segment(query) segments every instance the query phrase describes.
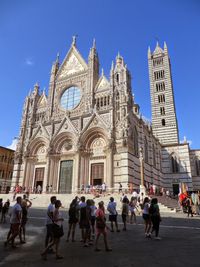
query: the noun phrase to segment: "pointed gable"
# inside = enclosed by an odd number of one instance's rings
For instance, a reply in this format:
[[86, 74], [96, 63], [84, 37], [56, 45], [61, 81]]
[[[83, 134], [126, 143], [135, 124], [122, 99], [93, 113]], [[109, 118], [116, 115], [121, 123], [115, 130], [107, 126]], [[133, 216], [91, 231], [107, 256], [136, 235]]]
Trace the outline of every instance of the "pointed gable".
[[47, 104], [47, 99], [45, 93], [43, 92], [38, 101], [38, 107], [40, 108], [41, 107], [45, 107]]
[[153, 53], [154, 55], [157, 54], [162, 54], [164, 52], [160, 46], [159, 47], [158, 41], [155, 49]]
[[64, 78], [68, 76], [86, 71], [88, 67], [85, 61], [80, 54], [76, 48], [75, 45], [72, 45], [61, 66], [57, 74], [57, 78]]
[[105, 76], [103, 75], [102, 75], [99, 80], [96, 87], [96, 92], [106, 89], [108, 89], [110, 86], [109, 82]]

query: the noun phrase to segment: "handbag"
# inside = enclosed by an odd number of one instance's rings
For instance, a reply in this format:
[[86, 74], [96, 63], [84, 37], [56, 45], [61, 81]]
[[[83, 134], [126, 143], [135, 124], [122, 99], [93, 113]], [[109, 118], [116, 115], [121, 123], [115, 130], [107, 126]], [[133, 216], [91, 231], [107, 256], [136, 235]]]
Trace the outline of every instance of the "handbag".
[[59, 238], [63, 236], [64, 235], [63, 226], [62, 225], [60, 226], [54, 223], [53, 224], [52, 230], [53, 232], [53, 236], [57, 238]]
[[48, 213], [48, 215], [52, 222], [52, 231], [53, 235], [55, 238], [59, 238], [63, 236], [64, 234], [63, 227], [62, 225], [60, 226], [54, 222], [54, 221], [49, 215]]

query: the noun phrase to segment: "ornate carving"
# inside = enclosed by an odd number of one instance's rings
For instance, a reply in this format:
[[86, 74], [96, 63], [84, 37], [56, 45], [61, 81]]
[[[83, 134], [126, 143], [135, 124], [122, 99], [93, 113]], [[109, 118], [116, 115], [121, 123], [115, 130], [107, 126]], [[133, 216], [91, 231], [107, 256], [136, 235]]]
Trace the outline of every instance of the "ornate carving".
[[73, 74], [79, 72], [83, 71], [84, 69], [83, 67], [76, 56], [73, 54], [72, 53], [68, 60], [64, 66], [62, 71], [60, 75], [60, 77], [62, 77]]

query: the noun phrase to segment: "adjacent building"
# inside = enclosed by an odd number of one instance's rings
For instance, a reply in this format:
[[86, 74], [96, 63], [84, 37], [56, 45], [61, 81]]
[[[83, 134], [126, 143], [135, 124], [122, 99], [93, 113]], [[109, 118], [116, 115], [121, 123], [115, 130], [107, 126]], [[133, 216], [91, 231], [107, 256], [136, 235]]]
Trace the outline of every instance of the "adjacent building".
[[52, 192], [69, 193], [76, 191], [83, 185], [96, 185], [104, 183], [110, 188], [117, 188], [120, 181], [125, 188], [129, 184], [137, 188], [141, 183], [141, 172], [144, 171], [144, 183], [147, 188], [151, 183], [177, 193], [180, 183], [185, 183], [189, 190], [195, 190], [200, 189], [200, 150], [191, 150], [187, 141], [183, 143], [179, 142], [178, 126], [174, 98], [170, 61], [166, 44], [163, 50], [158, 44], [153, 52], [148, 49], [148, 55], [152, 113], [152, 123], [148, 122], [141, 116], [140, 109], [133, 96], [131, 76], [122, 56], [118, 54], [115, 61], [111, 65], [109, 79], [105, 76], [103, 70], [99, 76], [99, 60], [95, 40], [90, 50], [87, 63], [76, 48], [76, 40], [74, 37], [71, 46], [61, 65], [58, 56], [52, 66], [50, 77], [48, 96], [44, 92], [40, 93], [39, 84], [35, 85], [33, 90], [25, 99], [19, 139], [15, 155], [15, 164], [12, 185], [18, 184], [31, 190], [40, 185], [44, 192], [50, 187]]
[[13, 172], [14, 162], [14, 152], [16, 151], [7, 148], [5, 147], [0, 146], [0, 193], [7, 193], [9, 192], [11, 188], [11, 184]]

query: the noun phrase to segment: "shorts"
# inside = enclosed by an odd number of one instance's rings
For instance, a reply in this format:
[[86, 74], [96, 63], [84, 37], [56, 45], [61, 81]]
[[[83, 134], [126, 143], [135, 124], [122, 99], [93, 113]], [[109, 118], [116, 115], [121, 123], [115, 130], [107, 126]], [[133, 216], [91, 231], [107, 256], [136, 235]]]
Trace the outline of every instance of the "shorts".
[[69, 218], [68, 223], [71, 224], [76, 224], [78, 221], [78, 219], [76, 218]]
[[149, 221], [150, 219], [150, 215], [148, 214], [143, 214], [143, 217], [144, 221]]
[[19, 234], [20, 230], [20, 223], [14, 223], [16, 224], [11, 224], [11, 229], [12, 235], [16, 235]]
[[116, 222], [117, 220], [117, 215], [109, 215], [109, 221], [112, 222]]
[[94, 226], [95, 225], [96, 217], [94, 216], [92, 216], [90, 222], [91, 220], [91, 225]]

